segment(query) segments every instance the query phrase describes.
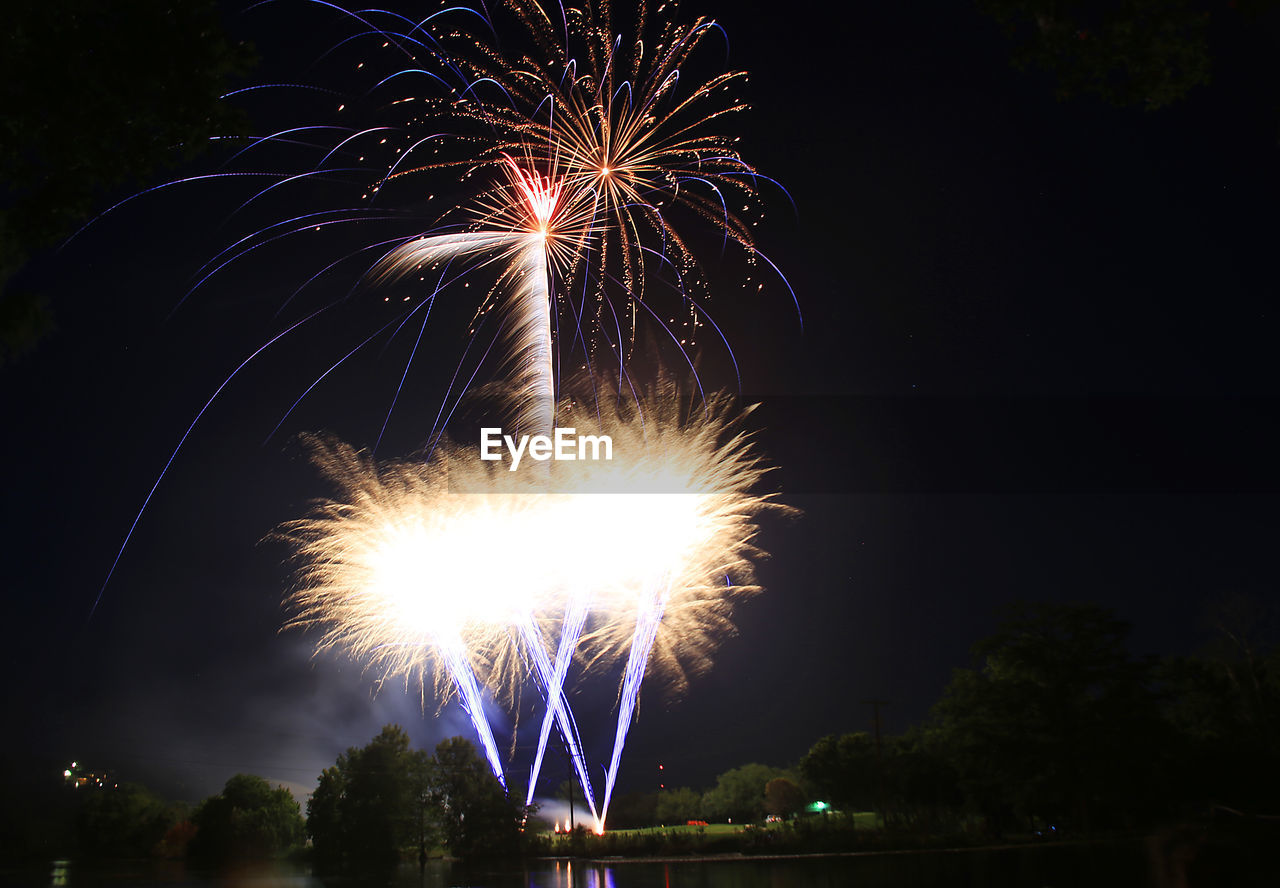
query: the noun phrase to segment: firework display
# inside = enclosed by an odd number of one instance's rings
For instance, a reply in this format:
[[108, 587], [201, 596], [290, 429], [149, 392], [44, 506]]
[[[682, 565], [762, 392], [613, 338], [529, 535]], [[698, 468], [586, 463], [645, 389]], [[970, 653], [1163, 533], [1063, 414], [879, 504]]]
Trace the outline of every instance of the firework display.
[[[579, 740], [563, 687], [575, 654], [593, 670], [626, 659], [618, 732], [597, 824], [602, 826], [634, 705], [647, 667], [678, 687], [707, 666], [713, 647], [731, 626], [732, 607], [757, 589], [750, 584], [756, 518], [764, 510], [783, 510], [767, 495], [752, 492], [766, 469], [725, 398], [690, 417], [668, 389], [596, 419], [566, 402], [560, 409], [592, 433], [612, 437], [615, 460], [551, 462], [547, 476], [516, 473], [474, 459], [468, 447], [444, 443], [430, 459], [380, 463], [335, 441], [316, 444], [316, 461], [338, 489], [337, 497], [317, 503], [312, 515], [281, 529], [300, 565], [299, 585], [291, 597], [292, 625], [320, 629], [319, 649], [341, 648], [383, 679], [396, 676], [443, 696], [455, 691], [476, 727], [496, 775], [503, 771], [477, 692], [477, 681], [503, 698], [511, 695], [532, 662], [547, 703], [537, 759], [539, 763], [553, 722], [576, 749]], [[578, 767], [579, 778], [595, 813], [586, 767]], [[574, 553], [565, 553], [565, 539], [574, 540]]]
[[[558, 727], [599, 831], [604, 825], [643, 678], [654, 671], [677, 683], [706, 664], [714, 641], [730, 629], [733, 603], [749, 590], [756, 515], [771, 502], [752, 491], [764, 469], [723, 398], [689, 411], [669, 381], [640, 398], [623, 360], [634, 340], [638, 310], [656, 279], [674, 288], [688, 312], [686, 335], [671, 334], [684, 352], [706, 318], [693, 252], [670, 218], [686, 210], [757, 259], [750, 226], [731, 207], [751, 210], [759, 177], [715, 124], [744, 107], [731, 93], [745, 75], [732, 71], [682, 90], [680, 72], [715, 23], [678, 24], [674, 6], [646, 52], [647, 10], [642, 6], [630, 36], [614, 31], [608, 6], [556, 11], [522, 0], [511, 5], [530, 49], [515, 56], [433, 19], [382, 33], [401, 52], [425, 52], [465, 84], [406, 123], [408, 139], [431, 117], [474, 125], [468, 135], [432, 135], [397, 148], [379, 181], [365, 193], [379, 201], [423, 174], [465, 164], [465, 177], [494, 180], [471, 204], [454, 208], [462, 220], [399, 241], [368, 274], [373, 283], [436, 280], [431, 299], [444, 290], [451, 269], [493, 264], [498, 272], [472, 326], [494, 310], [501, 318], [510, 417], [536, 464], [519, 473], [515, 436], [503, 436], [513, 458], [510, 469], [465, 445], [440, 443], [425, 460], [379, 464], [335, 443], [318, 448], [318, 461], [342, 494], [284, 531], [302, 566], [290, 625], [321, 628], [320, 650], [341, 647], [383, 678], [399, 676], [461, 700], [500, 782], [504, 769], [480, 699], [479, 685], [501, 695], [530, 673], [546, 702], [525, 802], [532, 803], [549, 735]], [[598, 671], [623, 662], [613, 749], [598, 807], [565, 685], [576, 658]], [[581, 401], [558, 398], [557, 320], [581, 350], [586, 387]], [[534, 449], [566, 429], [615, 448], [606, 459], [544, 460]], [[348, 134], [330, 155], [388, 144], [385, 126]], [[413, 152], [444, 140], [464, 145], [465, 157], [414, 163]], [[618, 365], [617, 387], [596, 387], [601, 342]]]
[[[312, 438], [314, 461], [337, 491], [276, 534], [291, 547], [298, 571], [285, 626], [318, 632], [316, 652], [338, 651], [361, 662], [378, 684], [397, 680], [442, 704], [455, 696], [470, 718], [491, 770], [505, 788], [508, 770], [484, 706], [513, 702], [531, 677], [545, 703], [525, 801], [532, 805], [546, 748], [556, 730], [567, 747], [597, 830], [602, 832], [645, 676], [660, 676], [676, 690], [709, 665], [715, 644], [733, 630], [732, 609], [751, 592], [758, 516], [785, 508], [758, 489], [766, 468], [731, 397], [705, 392], [691, 354], [703, 327], [717, 328], [693, 247], [699, 237], [741, 252], [749, 277], [771, 263], [754, 244], [763, 176], [745, 161], [721, 124], [743, 109], [743, 71], [701, 75], [719, 25], [705, 17], [684, 23], [675, 1], [651, 11], [642, 2], [621, 28], [608, 1], [576, 7], [513, 0], [492, 18], [485, 8], [448, 7], [417, 22], [383, 10], [354, 10], [310, 0], [355, 29], [330, 52], [366, 45], [376, 64], [359, 63], [360, 99], [337, 104], [340, 123], [293, 127], [236, 143], [224, 171], [183, 181], [267, 177], [240, 208], [263, 205], [293, 189], [355, 185], [360, 199], [339, 207], [297, 214], [240, 236], [201, 270], [195, 286], [274, 243], [339, 227], [391, 225], [393, 232], [325, 262], [289, 299], [351, 261], [366, 292], [402, 291], [378, 329], [320, 375], [307, 391], [378, 335], [420, 321], [416, 355], [434, 304], [477, 281], [468, 338], [482, 341], [473, 367], [460, 362], [423, 456], [387, 461], [332, 439]], [[566, 687], [589, 674], [619, 674], [617, 717], [602, 792], [597, 796]], [[504, 428], [484, 428], [481, 445], [448, 436], [444, 425], [491, 353], [502, 362], [486, 378], [500, 381]], [[630, 366], [638, 330], [650, 324], [687, 366], [688, 383], [665, 371], [646, 382]], [[275, 148], [301, 151], [305, 164], [286, 174], [241, 167]], [[214, 397], [258, 354], [335, 305], [331, 302], [287, 326], [234, 371]], [[464, 193], [443, 212], [430, 210], [434, 184], [448, 178]]]

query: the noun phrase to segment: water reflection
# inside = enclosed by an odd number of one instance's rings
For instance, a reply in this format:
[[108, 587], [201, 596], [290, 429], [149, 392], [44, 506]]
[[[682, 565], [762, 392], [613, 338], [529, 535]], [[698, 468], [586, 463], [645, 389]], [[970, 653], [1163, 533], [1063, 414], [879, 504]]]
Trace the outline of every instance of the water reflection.
[[862, 888], [901, 888], [905, 886], [937, 886], [943, 888], [1128, 888], [1160, 885], [1143, 845], [1137, 844], [1032, 847], [992, 850], [818, 858], [685, 860], [664, 862], [540, 860], [520, 864], [470, 865], [432, 861], [423, 869], [412, 863], [390, 873], [338, 878], [314, 877], [305, 865], [282, 863], [252, 865], [214, 873], [187, 869], [182, 863], [142, 861], [93, 865], [61, 860], [23, 871], [0, 869], [0, 884], [22, 888], [314, 888], [832, 888], [855, 884]]
[[0, 867], [0, 884], [8, 888], [126, 888], [153, 886], [167, 888], [326, 888], [326, 883], [310, 874], [309, 867], [277, 862], [249, 864], [211, 873], [190, 869], [180, 861], [157, 861], [145, 860], [90, 863], [67, 860], [55, 860], [43, 868], [12, 869]]
[[568, 860], [562, 861], [553, 861], [553, 868], [547, 873], [529, 873], [528, 888], [617, 888], [614, 872], [611, 867], [595, 863]]
[[1136, 888], [1155, 885], [1150, 860], [1140, 843], [1121, 845], [1086, 845], [1070, 847], [1040, 847], [919, 854], [888, 854], [826, 858], [728, 859], [658, 862], [535, 861], [518, 868], [471, 868], [458, 864], [424, 872], [402, 870], [390, 883], [396, 888], [839, 888], [855, 884], [862, 888], [901, 888], [905, 886], [937, 886], [941, 888]]

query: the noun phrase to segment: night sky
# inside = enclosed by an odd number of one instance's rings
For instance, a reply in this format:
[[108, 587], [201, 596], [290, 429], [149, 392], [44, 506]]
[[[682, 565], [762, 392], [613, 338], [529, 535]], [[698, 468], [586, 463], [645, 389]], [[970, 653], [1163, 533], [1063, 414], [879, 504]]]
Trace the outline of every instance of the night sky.
[[[803, 517], [764, 521], [763, 594], [743, 606], [713, 668], [679, 700], [646, 693], [624, 758], [620, 789], [655, 789], [661, 760], [668, 785], [707, 786], [718, 772], [751, 761], [791, 765], [823, 734], [871, 729], [870, 697], [882, 698], [888, 732], [919, 722], [1008, 601], [1099, 602], [1134, 624], [1134, 653], [1188, 654], [1208, 640], [1207, 608], [1225, 595], [1273, 596], [1276, 524], [1276, 251], [1280, 180], [1280, 85], [1263, 61], [1280, 34], [1275, 15], [1248, 29], [1221, 13], [1213, 83], [1166, 110], [1120, 109], [1088, 97], [1058, 102], [1047, 75], [1015, 70], [999, 28], [967, 3], [850, 4], [839, 14], [812, 0], [768, 6], [688, 0], [683, 14], [713, 14], [729, 33], [729, 65], [751, 71], [741, 153], [788, 188], [798, 212], [775, 193], [758, 243], [789, 277], [804, 324], [784, 287], [717, 299], [717, 317], [739, 361], [743, 397], [760, 403], [761, 442], [778, 468], [768, 481]], [[17, 761], [74, 759], [192, 801], [215, 791], [236, 771], [255, 772], [305, 793], [338, 753], [398, 721], [421, 746], [470, 730], [456, 704], [423, 713], [415, 690], [389, 683], [375, 695], [359, 664], [332, 655], [312, 660], [313, 636], [279, 632], [290, 577], [284, 547], [262, 539], [326, 490], [294, 436], [318, 428], [372, 446], [404, 366], [405, 342], [370, 349], [325, 380], [267, 443], [262, 442], [305, 387], [354, 343], [352, 332], [381, 301], [369, 295], [267, 353], [227, 387], [172, 463], [91, 620], [88, 613], [138, 508], [195, 413], [233, 368], [283, 326], [275, 314], [290, 291], [324, 263], [287, 244], [229, 270], [172, 312], [199, 267], [226, 244], [243, 186], [202, 186], [136, 200], [24, 272], [52, 296], [59, 327], [33, 354], [0, 372], [5, 465], [5, 744]], [[379, 454], [404, 455], [423, 445], [461, 341], [442, 321], [392, 417]], [[231, 32], [258, 45], [261, 78], [294, 77], [314, 54], [303, 3], [290, 26], [277, 10], [229, 17]], [[617, 676], [585, 681], [573, 700], [592, 761], [606, 760]], [[516, 754], [523, 772], [538, 723], [526, 698]], [[737, 386], [720, 352], [707, 348], [705, 381]], [[264, 130], [288, 112], [259, 97], [247, 109]], [[732, 276], [710, 262], [712, 284]]]

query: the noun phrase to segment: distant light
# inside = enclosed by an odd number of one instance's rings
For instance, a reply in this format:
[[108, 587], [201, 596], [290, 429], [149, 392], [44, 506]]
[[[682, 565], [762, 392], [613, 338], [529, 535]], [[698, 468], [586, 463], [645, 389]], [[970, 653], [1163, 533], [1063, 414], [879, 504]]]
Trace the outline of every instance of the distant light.
[[64, 777], [65, 777], [69, 778], [73, 772], [69, 769], [65, 770], [64, 771]]

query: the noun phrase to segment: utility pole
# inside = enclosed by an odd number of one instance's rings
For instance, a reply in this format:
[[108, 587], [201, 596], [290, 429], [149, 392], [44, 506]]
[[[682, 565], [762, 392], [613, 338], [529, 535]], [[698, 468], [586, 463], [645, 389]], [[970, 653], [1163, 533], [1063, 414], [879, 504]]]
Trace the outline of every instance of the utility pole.
[[880, 706], [888, 705], [890, 701], [877, 699], [859, 701], [863, 705], [869, 705], [873, 707], [874, 729], [877, 763], [878, 805], [883, 823], [887, 828], [887, 813], [885, 807], [884, 780], [884, 773], [882, 752], [881, 729]]
[[568, 760], [569, 808], [569, 832], [572, 836], [574, 829], [574, 783], [575, 771], [572, 751], [566, 741], [564, 748]]

